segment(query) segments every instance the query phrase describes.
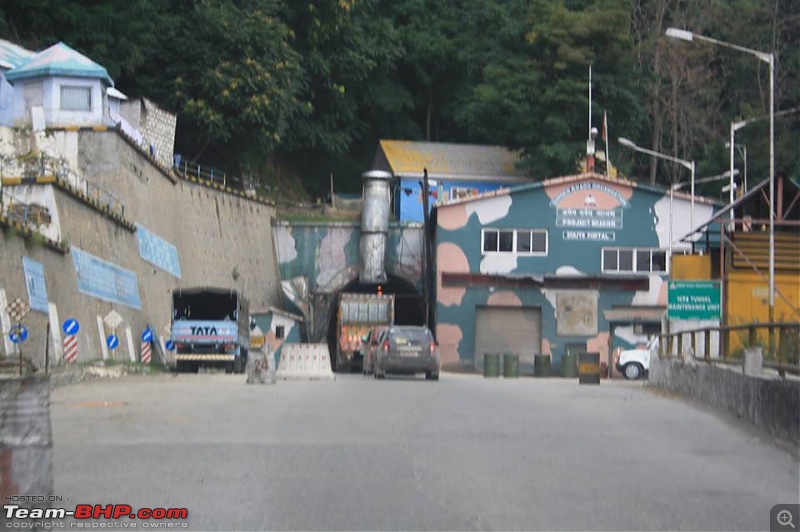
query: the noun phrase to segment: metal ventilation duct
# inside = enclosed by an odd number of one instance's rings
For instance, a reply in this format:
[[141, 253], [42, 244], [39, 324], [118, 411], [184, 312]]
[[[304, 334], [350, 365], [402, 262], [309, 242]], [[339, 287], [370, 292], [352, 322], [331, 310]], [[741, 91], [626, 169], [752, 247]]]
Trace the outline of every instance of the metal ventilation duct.
[[377, 284], [386, 282], [385, 259], [388, 231], [388, 225], [390, 209], [390, 186], [392, 175], [384, 171], [371, 171], [363, 174], [363, 203], [361, 219], [360, 254], [360, 276], [359, 280], [361, 284]]

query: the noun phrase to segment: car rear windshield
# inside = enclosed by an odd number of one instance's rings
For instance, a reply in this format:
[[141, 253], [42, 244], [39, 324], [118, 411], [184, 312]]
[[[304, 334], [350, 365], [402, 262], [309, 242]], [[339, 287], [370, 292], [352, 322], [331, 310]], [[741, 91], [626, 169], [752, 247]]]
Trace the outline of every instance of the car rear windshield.
[[424, 329], [410, 329], [408, 330], [394, 330], [390, 332], [389, 337], [394, 344], [397, 345], [409, 344], [416, 345], [427, 343], [431, 340], [430, 332]]

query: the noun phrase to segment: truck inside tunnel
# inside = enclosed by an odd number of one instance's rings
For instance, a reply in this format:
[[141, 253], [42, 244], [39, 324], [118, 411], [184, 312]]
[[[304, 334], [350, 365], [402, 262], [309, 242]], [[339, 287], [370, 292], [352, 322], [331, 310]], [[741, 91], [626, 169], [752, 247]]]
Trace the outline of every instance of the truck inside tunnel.
[[415, 287], [406, 281], [396, 276], [388, 275], [388, 282], [378, 285], [361, 285], [357, 278], [343, 288], [332, 305], [328, 322], [327, 341], [334, 371], [351, 371], [360, 370], [359, 362], [349, 368], [339, 368], [336, 359], [337, 347], [339, 340], [339, 309], [342, 293], [355, 294], [376, 295], [381, 294], [394, 296], [394, 324], [401, 325], [425, 325], [425, 303], [423, 295], [419, 293]]

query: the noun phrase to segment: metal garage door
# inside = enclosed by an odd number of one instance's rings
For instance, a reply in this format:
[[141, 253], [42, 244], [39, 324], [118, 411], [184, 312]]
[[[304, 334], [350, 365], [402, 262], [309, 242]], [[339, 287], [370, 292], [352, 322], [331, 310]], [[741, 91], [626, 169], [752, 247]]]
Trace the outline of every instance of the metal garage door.
[[483, 356], [487, 353], [510, 353], [520, 355], [520, 372], [533, 374], [534, 355], [539, 354], [541, 349], [541, 307], [477, 307], [475, 321], [475, 366], [477, 370], [483, 370]]

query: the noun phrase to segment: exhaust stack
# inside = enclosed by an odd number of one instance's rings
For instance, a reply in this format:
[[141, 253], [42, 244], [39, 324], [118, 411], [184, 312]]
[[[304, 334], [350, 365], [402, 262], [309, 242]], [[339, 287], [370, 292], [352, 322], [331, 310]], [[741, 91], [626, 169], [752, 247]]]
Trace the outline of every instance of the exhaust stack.
[[389, 172], [381, 171], [370, 171], [363, 174], [363, 203], [361, 217], [360, 255], [361, 263], [359, 280], [361, 284], [376, 284], [385, 283], [387, 279], [385, 268], [385, 257], [388, 233], [388, 223], [390, 208], [390, 185], [392, 176]]

